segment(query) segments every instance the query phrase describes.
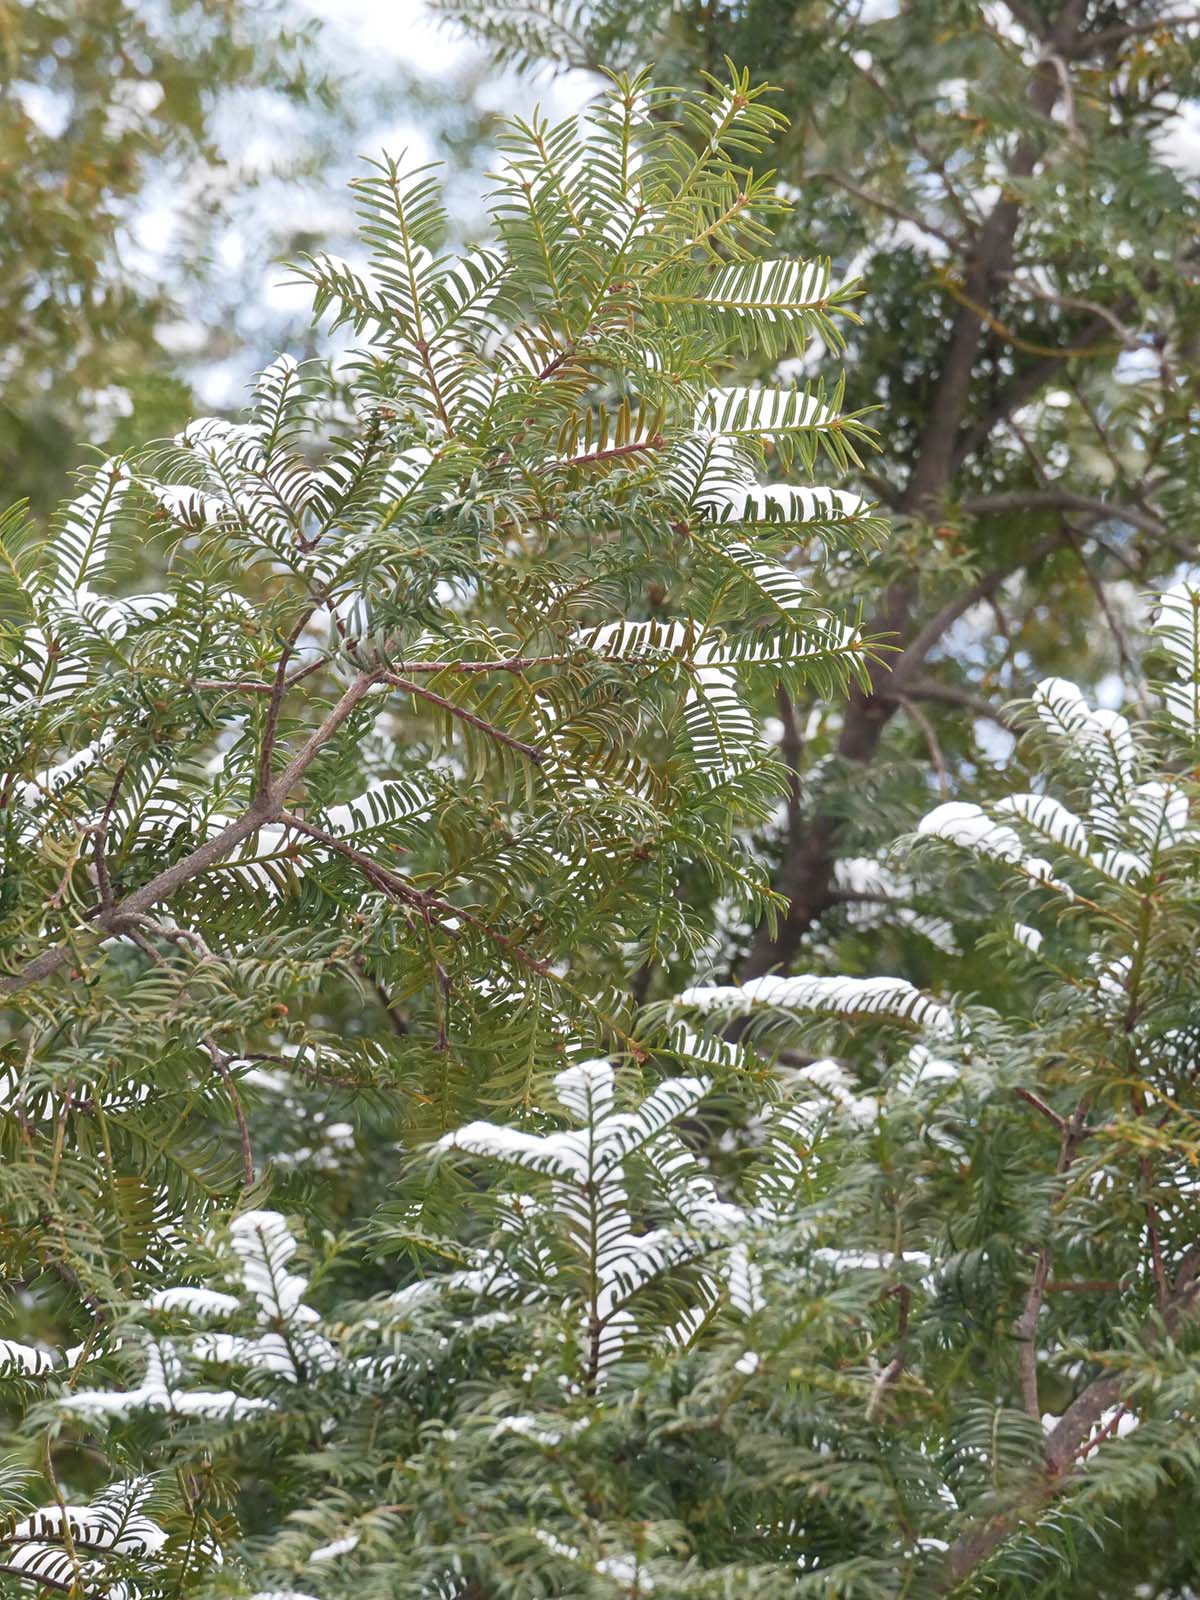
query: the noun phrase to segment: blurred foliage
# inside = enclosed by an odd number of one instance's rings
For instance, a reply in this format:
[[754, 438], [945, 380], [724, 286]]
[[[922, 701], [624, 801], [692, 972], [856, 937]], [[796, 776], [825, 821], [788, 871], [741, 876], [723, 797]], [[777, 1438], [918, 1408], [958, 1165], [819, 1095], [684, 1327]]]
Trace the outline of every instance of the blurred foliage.
[[447, 83], [378, 57], [336, 21], [321, 26], [294, 0], [0, 0], [0, 502], [27, 497], [40, 515], [70, 490], [68, 473], [97, 449], [112, 453], [176, 431], [195, 410], [194, 385], [206, 373], [229, 374], [215, 389], [218, 407], [240, 408], [250, 376], [286, 343], [302, 357], [316, 350], [306, 307], [274, 303], [270, 290], [285, 277], [284, 260], [353, 237], [353, 218], [344, 187], [360, 153], [377, 154], [378, 131], [402, 120], [437, 133], [453, 170], [469, 168], [493, 119], [474, 104], [477, 79], [468, 62]]
[[[230, 164], [213, 131], [223, 96], [248, 91], [332, 110], [334, 86], [320, 71], [315, 28], [285, 3], [243, 5], [227, 0], [179, 0], [152, 6], [133, 0], [4, 0], [0, 5], [0, 477], [6, 502], [26, 495], [42, 509], [59, 497], [82, 437], [99, 447], [120, 442], [123, 420], [134, 415], [139, 433], [173, 430], [186, 416], [190, 398], [171, 354], [155, 341], [159, 324], [173, 311], [172, 290], [136, 238], [135, 214], [162, 190], [185, 191], [189, 223], [210, 222], [221, 206], [220, 173]], [[203, 249], [189, 256], [187, 271], [203, 270]]]

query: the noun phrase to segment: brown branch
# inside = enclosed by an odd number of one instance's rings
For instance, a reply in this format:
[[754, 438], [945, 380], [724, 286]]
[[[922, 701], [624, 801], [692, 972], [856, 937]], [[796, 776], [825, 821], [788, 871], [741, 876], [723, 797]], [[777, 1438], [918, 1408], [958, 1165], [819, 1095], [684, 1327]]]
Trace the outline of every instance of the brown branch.
[[[991, 572], [949, 602], [927, 621], [892, 665], [889, 676], [873, 670], [871, 691], [853, 690], [837, 751], [841, 757], [864, 765], [874, 757], [888, 719], [910, 691], [908, 674], [922, 662], [955, 620], [977, 602], [990, 596], [1014, 572], [1067, 543], [1067, 535], [1061, 530], [1040, 541], [1023, 556]], [[762, 975], [792, 960], [806, 929], [832, 904], [833, 854], [840, 823], [838, 817], [818, 808], [786, 857], [776, 887], [789, 900], [788, 910], [773, 934], [766, 923], [761, 924], [740, 974], [743, 980]], [[926, 698], [937, 698], [930, 686], [925, 684]]]
[[1105, 1439], [1112, 1436], [1118, 1429], [1121, 1421], [1128, 1413], [1128, 1407], [1122, 1403], [1116, 1407], [1112, 1417], [1099, 1432], [1088, 1437], [1077, 1450], [1073, 1459], [1077, 1461], [1082, 1459], [1101, 1444]]
[[1165, 1309], [1168, 1298], [1168, 1291], [1158, 1223], [1158, 1212], [1153, 1200], [1153, 1175], [1152, 1164], [1147, 1154], [1140, 1157], [1140, 1172], [1147, 1191], [1146, 1208], [1147, 1234], [1151, 1249], [1151, 1260], [1157, 1298], [1160, 1309]]
[[898, 693], [896, 697], [903, 708], [922, 733], [925, 739], [931, 763], [937, 775], [940, 795], [943, 799], [948, 798], [950, 791], [949, 773], [945, 761], [935, 730], [930, 720], [916, 703], [905, 694]]
[[[1012, 717], [980, 695], [956, 685], [946, 684], [931, 679], [905, 680], [902, 697], [903, 701], [933, 701], [970, 710], [978, 717], [993, 721], [1008, 731], [1014, 731], [1017, 725]], [[886, 680], [880, 686], [878, 697], [885, 701], [892, 697]]]
[[864, 1419], [869, 1423], [875, 1420], [883, 1404], [889, 1390], [899, 1381], [904, 1369], [904, 1357], [898, 1353], [880, 1373], [874, 1385], [865, 1410]]
[[270, 790], [273, 750], [283, 703], [288, 687], [287, 667], [300, 635], [312, 616], [312, 608], [302, 613], [283, 645], [272, 684], [260, 750], [258, 772], [258, 793], [265, 794]]
[[574, 659], [571, 655], [549, 655], [545, 656], [516, 657], [494, 660], [447, 660], [400, 662], [394, 664], [395, 670], [403, 675], [455, 672], [475, 674], [497, 671], [518, 674], [537, 667], [563, 665]]
[[220, 1049], [210, 1037], [205, 1036], [204, 1042], [215, 1068], [225, 1087], [239, 1132], [243, 1172], [243, 1181], [246, 1188], [253, 1187], [255, 1171], [248, 1126], [238, 1091], [230, 1069], [230, 1057]]
[[467, 909], [443, 900], [437, 896], [415, 889], [402, 877], [313, 823], [284, 811], [279, 817], [285, 826], [309, 836], [351, 861], [380, 887], [394, 892], [424, 915], [436, 912], [443, 923], [447, 920], [464, 922], [477, 929], [526, 968], [544, 977], [551, 973], [550, 963], [533, 956], [516, 942]]
[[907, 121], [907, 133], [915, 150], [929, 169], [940, 179], [946, 200], [963, 226], [963, 238], [957, 242], [961, 246], [975, 235], [979, 215], [973, 215], [952, 182], [945, 161], [938, 157], [922, 138], [914, 124], [911, 109], [905, 105], [897, 92], [877, 73], [856, 55], [851, 60], [859, 74], [884, 100], [894, 115]]
[[1179, 28], [1193, 26], [1200, 22], [1200, 12], [1180, 16], [1123, 24], [1081, 35], [1074, 43], [1063, 50], [1063, 54], [1071, 58], [1108, 51], [1134, 38], [1158, 32], [1165, 27]]
[[[952, 467], [955, 472], [1015, 413], [1021, 409], [1067, 362], [1067, 352], [1061, 351], [1030, 364], [1017, 374], [992, 408], [975, 424], [961, 432], [956, 442], [952, 458]], [[1074, 346], [1076, 356], [1099, 354], [1111, 339], [1111, 330], [1103, 320], [1097, 319], [1081, 332]]]
[[784, 733], [780, 742], [780, 755], [788, 773], [787, 817], [789, 838], [793, 840], [797, 837], [801, 823], [801, 785], [800, 766], [803, 741], [793, 702], [786, 689], [781, 686], [777, 692], [777, 705]]
[[279, 820], [285, 827], [308, 836], [350, 861], [368, 876], [377, 888], [381, 888], [418, 909], [424, 910], [430, 899], [424, 892], [416, 889], [402, 876], [313, 822], [285, 810], [280, 813]]
[[198, 691], [243, 692], [270, 695], [274, 692], [272, 684], [255, 680], [194, 679], [186, 679], [186, 686], [190, 689]]
[[1069, 543], [1068, 533], [1060, 529], [1043, 538], [1026, 552], [1001, 566], [991, 570], [951, 600], [926, 621], [893, 664], [891, 678], [893, 684], [904, 682], [915, 667], [921, 664], [954, 622], [979, 601], [989, 598], [1016, 572], [1033, 564]]
[[[1028, 130], [1019, 140], [998, 199], [972, 241], [966, 261], [957, 306], [910, 475], [896, 506], [900, 515], [929, 517], [951, 481], [978, 354], [994, 301], [1010, 276], [1015, 237], [1022, 213], [1020, 185], [1038, 165], [1063, 83], [1053, 64], [1044, 58], [1033, 71], [1027, 94]], [[990, 596], [1009, 573], [1057, 547], [1064, 535], [1057, 533], [1000, 571], [992, 572], [912, 633], [919, 592], [915, 573], [891, 583], [869, 633], [907, 642], [893, 668], [872, 664], [868, 688], [852, 691], [838, 744], [839, 757], [864, 765], [875, 758], [885, 729], [900, 702], [894, 693], [887, 701], [878, 693], [884, 683], [903, 694], [905, 678], [919, 666], [953, 621], [975, 601]], [[833, 856], [842, 821], [836, 810], [818, 803], [806, 830], [787, 853], [776, 884], [790, 904], [774, 931], [763, 921], [739, 975], [745, 980], [788, 965], [808, 928], [829, 905], [833, 879]], [[1054, 54], [1078, 31], [1084, 0], [1065, 0], [1054, 24], [1050, 44]], [[1056, 351], [1048, 360], [1060, 365], [1065, 355]], [[1039, 385], [1052, 368], [1043, 363]]]
[[114, 899], [107, 861], [107, 843], [109, 827], [118, 797], [128, 771], [128, 762], [122, 762], [109, 792], [100, 820], [93, 829], [94, 841], [94, 859], [102, 907], [111, 908]]
[[490, 738], [518, 752], [536, 764], [541, 765], [544, 759], [542, 752], [535, 747], [517, 738], [468, 709], [424, 686], [390, 672], [381, 675], [387, 683], [405, 692], [428, 701], [480, 731]]
[[1022, 1401], [1026, 1414], [1035, 1419], [1041, 1418], [1038, 1384], [1037, 1324], [1050, 1267], [1050, 1251], [1044, 1247], [1038, 1255], [1032, 1280], [1027, 1293], [1021, 1314], [1014, 1326], [1014, 1333], [1018, 1342], [1018, 1359], [1021, 1381]]
[[559, 468], [573, 468], [607, 460], [629, 456], [643, 452], [661, 449], [665, 443], [663, 435], [655, 434], [643, 440], [632, 441], [626, 444], [559, 460], [551, 460], [536, 470], [546, 472]]
[[[275, 684], [251, 679], [239, 679], [235, 680], [192, 678], [186, 680], [187, 686], [195, 690], [217, 690], [249, 692], [271, 695], [275, 692]], [[286, 677], [285, 686], [289, 688], [326, 666], [328, 662], [326, 657], [320, 656]]]
[[[943, 1592], [952, 1590], [970, 1576], [1023, 1521], [1038, 1514], [1062, 1489], [1080, 1460], [1081, 1452], [1100, 1417], [1115, 1406], [1123, 1404], [1122, 1392], [1130, 1381], [1128, 1372], [1107, 1371], [1085, 1386], [1047, 1436], [1045, 1450], [1046, 1467], [1007, 1508], [956, 1541], [945, 1557]], [[1146, 1347], [1154, 1348], [1164, 1328], [1168, 1338], [1175, 1338], [1182, 1327], [1194, 1318], [1200, 1299], [1200, 1247], [1192, 1247], [1182, 1259], [1164, 1309], [1142, 1329]]]
[[1065, 1132], [1067, 1125], [1067, 1120], [1046, 1103], [1041, 1097], [1031, 1090], [1022, 1086], [1018, 1086], [1013, 1090], [1017, 1095], [1036, 1109], [1051, 1122], [1061, 1132]]
[[1139, 508], [1126, 505], [1117, 505], [1057, 488], [1019, 491], [968, 498], [960, 502], [960, 511], [969, 516], [1000, 514], [1016, 511], [1063, 510], [1090, 516], [1098, 520], [1120, 520], [1149, 533], [1160, 534], [1165, 531], [1161, 519]]
[[[974, 1572], [1026, 1518], [1037, 1515], [1063, 1487], [1079, 1460], [1079, 1452], [1102, 1414], [1122, 1402], [1122, 1391], [1128, 1385], [1129, 1375], [1122, 1371], [1102, 1374], [1083, 1389], [1047, 1436], [1045, 1450], [1046, 1467], [1008, 1507], [953, 1543], [944, 1560], [942, 1592], [953, 1590]], [[1147, 1345], [1155, 1345], [1162, 1325], [1170, 1338], [1194, 1316], [1200, 1296], [1200, 1286], [1196, 1274], [1200, 1259], [1200, 1248], [1192, 1248], [1181, 1263], [1166, 1309], [1159, 1321], [1148, 1323], [1143, 1331]]]
[[[1138, 348], [1138, 335], [1134, 330], [1126, 326], [1116, 314], [1094, 301], [1075, 296], [1060, 294], [1045, 290], [1032, 283], [1014, 276], [1012, 285], [1038, 301], [1068, 310], [1077, 310], [1087, 312], [1093, 317], [1104, 321], [1121, 340], [1126, 349]], [[1062, 68], [1061, 58], [1055, 58], [1056, 64]]]
[[[402, 675], [432, 675], [445, 672], [470, 674], [505, 672], [519, 675], [532, 668], [563, 665], [574, 659], [571, 655], [555, 655], [519, 657], [491, 660], [462, 660], [404, 661], [392, 663], [392, 669]], [[269, 695], [274, 694], [274, 684], [258, 680], [188, 679], [188, 687], [199, 690], [219, 690]], [[286, 681], [289, 688], [303, 678], [327, 665], [326, 659], [322, 657], [289, 676]]]
[[897, 1384], [903, 1373], [906, 1363], [905, 1345], [908, 1333], [911, 1298], [911, 1291], [906, 1284], [901, 1283], [887, 1293], [897, 1298], [899, 1306], [897, 1338], [898, 1346], [896, 1353], [880, 1373], [874, 1385], [865, 1410], [865, 1420], [869, 1423], [874, 1421], [882, 1407], [889, 1391]]
[[[111, 907], [96, 906], [87, 918], [94, 928], [106, 932], [116, 932], [122, 922], [136, 918], [176, 892], [184, 884], [230, 854], [244, 840], [279, 817], [290, 794], [319, 752], [383, 674], [377, 671], [362, 674], [351, 683], [321, 723], [264, 794], [257, 795], [246, 812], [209, 839]], [[56, 973], [67, 964], [72, 952], [69, 942], [47, 947], [17, 972], [0, 979], [0, 996], [13, 994]]]

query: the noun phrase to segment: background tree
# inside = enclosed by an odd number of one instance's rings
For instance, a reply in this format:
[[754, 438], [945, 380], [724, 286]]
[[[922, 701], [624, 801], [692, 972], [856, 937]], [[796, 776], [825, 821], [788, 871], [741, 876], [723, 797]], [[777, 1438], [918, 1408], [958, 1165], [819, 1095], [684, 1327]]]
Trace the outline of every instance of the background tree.
[[[760, 843], [791, 906], [781, 926], [746, 930], [729, 941], [724, 958], [745, 977], [789, 966], [811, 942], [843, 927], [854, 867], [922, 808], [930, 782], [950, 791], [984, 773], [1011, 743], [1002, 706], [1044, 672], [1069, 671], [1115, 699], [1136, 688], [1130, 650], [1142, 584], [1190, 557], [1185, 517], [1195, 492], [1196, 186], [1191, 121], [1200, 48], [1195, 8], [1169, 0], [1024, 0], [1020, 4], [917, 0], [889, 5], [813, 1], [662, 7], [613, 3], [466, 7], [440, 0], [438, 9], [480, 32], [506, 61], [600, 66], [633, 57], [681, 80], [729, 55], [775, 82], [791, 125], [773, 154], [793, 206], [783, 237], [826, 252], [866, 284], [862, 326], [849, 332], [849, 403], [885, 405], [889, 425], [859, 484], [891, 510], [895, 532], [873, 567], [872, 627], [896, 646], [846, 708], [781, 704], [780, 750], [797, 774], [784, 825]], [[895, 953], [911, 976], [927, 969], [921, 944]], [[967, 966], [960, 981], [986, 984], [987, 971]], [[819, 352], [802, 370], [821, 371]]]
[[[70, 491], [69, 471], [87, 458], [81, 444], [114, 452], [177, 430], [195, 410], [194, 390], [239, 410], [250, 379], [285, 339], [302, 354], [312, 347], [306, 302], [297, 316], [279, 293], [286, 259], [305, 249], [349, 247], [355, 220], [341, 198], [354, 161], [401, 118], [439, 129], [453, 158], [469, 168], [488, 115], [475, 109], [471, 73], [453, 75], [447, 88], [399, 67], [389, 72], [353, 41], [331, 36], [294, 0], [248, 5], [206, 0], [158, 6], [135, 0], [88, 0], [88, 4], [4, 2], [0, 6], [0, 475], [5, 503], [27, 496], [40, 516]], [[460, 222], [467, 232], [481, 223], [471, 184]]]
[[171, 355], [157, 341], [158, 328], [174, 309], [171, 287], [155, 264], [139, 260], [129, 232], [162, 181], [191, 188], [190, 271], [202, 270], [203, 226], [222, 203], [216, 170], [225, 162], [215, 127], [222, 102], [237, 92], [260, 91], [302, 104], [316, 97], [329, 104], [330, 88], [312, 68], [314, 32], [285, 7], [235, 7], [205, 1], [154, 9], [115, 0], [86, 5], [28, 4], [7, 0], [0, 13], [2, 87], [0, 118], [1, 343], [4, 397], [0, 420], [0, 456], [6, 501], [31, 494], [42, 507], [60, 498], [81, 437], [101, 445], [137, 407], [140, 428], [176, 428], [187, 414], [188, 396]]

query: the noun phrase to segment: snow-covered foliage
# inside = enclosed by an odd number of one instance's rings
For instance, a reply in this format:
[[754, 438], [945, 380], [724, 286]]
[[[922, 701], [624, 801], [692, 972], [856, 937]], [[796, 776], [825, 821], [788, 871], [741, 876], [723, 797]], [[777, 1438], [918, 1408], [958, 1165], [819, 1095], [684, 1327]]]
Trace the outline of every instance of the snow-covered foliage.
[[[13, 1325], [0, 1344], [0, 1381], [39, 1492], [0, 1523], [7, 1576], [67, 1592], [303, 1600], [812, 1593], [881, 1600], [947, 1593], [978, 1541], [1069, 1540], [1081, 1500], [1164, 1476], [1169, 1425], [1195, 1409], [1189, 1342], [1196, 1284], [1194, 691], [1200, 675], [1191, 580], [1158, 599], [1162, 705], [1147, 727], [1053, 677], [1034, 690], [1014, 793], [952, 790], [894, 849], [845, 855], [795, 965], [756, 960], [751, 924], [791, 914], [751, 851], [797, 823], [799, 794], [770, 752], [795, 694], [862, 688], [869, 641], [824, 564], [853, 561], [878, 531], [858, 495], [809, 479], [846, 465], [863, 433], [832, 391], [733, 382], [728, 352], [778, 356], [814, 333], [830, 344], [843, 301], [826, 265], [760, 258], [770, 186], [752, 172], [776, 121], [738, 74], [669, 118], [658, 90], [622, 79], [584, 121], [507, 132], [488, 247], [451, 259], [435, 180], [386, 161], [360, 183], [368, 262], [307, 261], [319, 306], [364, 341], [341, 387], [283, 357], [263, 373], [247, 420], [200, 419], [161, 454], [99, 468], [43, 546], [19, 550], [0, 732], [6, 753], [5, 996], [0, 1214]], [[1200, 1452], [1169, 1454], [1184, 1486], [1200, 1478]], [[705, 883], [707, 926], [686, 892]]]
[[131, 1600], [161, 1594], [169, 1572], [163, 1555], [169, 1536], [144, 1509], [152, 1494], [153, 1485], [144, 1478], [112, 1484], [83, 1506], [60, 1501], [39, 1507], [0, 1530], [0, 1572], [10, 1574], [32, 1589], [63, 1593], [83, 1592], [104, 1596], [108, 1600]]
[[[258, 1374], [267, 1373], [293, 1385], [336, 1364], [337, 1353], [318, 1328], [319, 1315], [303, 1301], [308, 1281], [287, 1269], [298, 1245], [284, 1218], [274, 1211], [255, 1210], [238, 1214], [229, 1225], [229, 1271], [238, 1273], [240, 1294], [233, 1294], [205, 1285], [171, 1285], [154, 1290], [137, 1310], [142, 1327], [126, 1335], [121, 1352], [123, 1363], [136, 1348], [143, 1366], [138, 1383], [124, 1389], [108, 1390], [92, 1387], [78, 1375], [59, 1403], [66, 1411], [89, 1418], [123, 1417], [136, 1412], [235, 1419], [249, 1416], [273, 1403], [269, 1397], [252, 1392]], [[235, 1387], [215, 1391], [198, 1383], [197, 1372], [217, 1368], [232, 1374]], [[157, 1313], [165, 1313], [168, 1324], [197, 1324], [204, 1330], [180, 1335], [164, 1331]], [[231, 1322], [249, 1324], [250, 1332], [231, 1332], [214, 1325]]]
[[[757, 1273], [745, 1257], [749, 1217], [738, 1206], [722, 1200], [678, 1131], [678, 1125], [695, 1113], [711, 1085], [705, 1078], [667, 1078], [631, 1110], [617, 1110], [615, 1069], [608, 1060], [591, 1060], [565, 1069], [555, 1077], [556, 1098], [577, 1127], [540, 1135], [488, 1122], [474, 1122], [446, 1136], [442, 1145], [551, 1179], [541, 1200], [517, 1193], [502, 1200], [504, 1241], [519, 1240], [518, 1265], [469, 1277], [473, 1287], [485, 1282], [491, 1293], [551, 1296], [576, 1308], [579, 1358], [575, 1377], [590, 1393], [600, 1387], [629, 1344], [644, 1343], [651, 1329], [638, 1323], [638, 1298], [650, 1285], [664, 1285], [684, 1267], [693, 1268], [691, 1303], [664, 1335], [677, 1341], [694, 1331], [724, 1291], [733, 1307], [747, 1316], [758, 1308]], [[640, 1194], [641, 1206], [664, 1215], [658, 1227], [639, 1222], [630, 1185]], [[529, 1281], [521, 1266], [531, 1266], [537, 1275]]]

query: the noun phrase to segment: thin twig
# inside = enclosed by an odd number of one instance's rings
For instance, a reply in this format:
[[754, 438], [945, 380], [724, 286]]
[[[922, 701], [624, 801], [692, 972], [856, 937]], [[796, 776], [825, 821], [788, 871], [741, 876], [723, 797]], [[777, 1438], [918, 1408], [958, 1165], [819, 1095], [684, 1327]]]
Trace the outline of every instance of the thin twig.
[[[964, 688], [930, 679], [911, 680], [906, 678], [902, 693], [895, 698], [903, 703], [914, 701], [932, 701], [965, 708], [973, 712], [977, 718], [991, 720], [1007, 731], [1016, 731], [1016, 724], [1013, 718], [982, 696]], [[886, 680], [880, 684], [877, 697], [885, 701], [890, 699]]]
[[959, 508], [965, 515], [986, 515], [1025, 511], [1056, 510], [1067, 511], [1101, 520], [1123, 521], [1153, 534], [1160, 534], [1165, 530], [1162, 520], [1153, 514], [1134, 506], [1118, 504], [1052, 487], [965, 498]]
[[864, 204], [896, 220], [908, 223], [922, 232], [942, 242], [955, 254], [961, 252], [965, 241], [960, 237], [950, 233], [932, 224], [922, 217], [876, 194], [871, 193], [852, 183], [839, 173], [826, 169], [812, 169], [803, 176], [806, 182], [822, 181], [830, 183], [857, 199]]
[[545, 978], [551, 974], [551, 963], [533, 956], [516, 942], [464, 907], [455, 905], [429, 893], [415, 889], [402, 877], [318, 826], [291, 813], [283, 812], [280, 817], [285, 826], [311, 837], [355, 864], [376, 886], [389, 890], [421, 912], [437, 913], [443, 932], [454, 932], [446, 923], [460, 921], [474, 927], [526, 968]]
[[624, 444], [559, 460], [554, 459], [535, 470], [545, 472], [561, 468], [574, 468], [663, 448], [665, 441], [663, 435], [655, 434], [643, 440], [637, 440]]
[[544, 759], [542, 752], [535, 747], [519, 739], [468, 709], [424, 686], [391, 672], [386, 672], [382, 676], [387, 683], [405, 692], [428, 701], [480, 731], [490, 738], [518, 752], [537, 765], [541, 765]]
[[[244, 1185], [251, 1188], [256, 1178], [248, 1126], [236, 1084], [229, 1069], [233, 1057], [219, 1046], [209, 1032], [203, 1032], [201, 1039], [226, 1090], [238, 1130], [241, 1150]], [[158, 967], [165, 966], [163, 959], [139, 930], [143, 928], [170, 942], [194, 946], [200, 962], [215, 959], [203, 939], [187, 930], [171, 928], [146, 916], [129, 917], [122, 930]], [[186, 981], [181, 987], [181, 993], [186, 992]]]
[[248, 1126], [238, 1091], [230, 1067], [230, 1057], [216, 1045], [209, 1035], [205, 1035], [204, 1042], [217, 1072], [225, 1086], [238, 1129], [241, 1148], [244, 1184], [248, 1188], [252, 1187], [255, 1180], [255, 1171]]
[[931, 762], [937, 775], [940, 795], [944, 798], [949, 796], [951, 789], [948, 771], [941, 748], [931, 721], [914, 701], [904, 694], [897, 694], [896, 698], [924, 735]]
[[[1040, 1249], [1022, 1311], [1013, 1329], [1020, 1347], [1018, 1356], [1024, 1409], [1031, 1418], [1038, 1419], [1041, 1415], [1038, 1380], [1037, 1325], [1051, 1265], [1051, 1247], [1047, 1244]], [[1056, 1174], [1060, 1179], [1071, 1166], [1079, 1143], [1086, 1134], [1087, 1098], [1079, 1102], [1070, 1118], [1062, 1119], [1029, 1091], [1016, 1091], [1057, 1120], [1062, 1132]]]
[[258, 792], [265, 795], [270, 789], [273, 750], [282, 706], [288, 687], [287, 667], [300, 635], [312, 616], [312, 610], [307, 610], [300, 617], [283, 645], [272, 684], [260, 751], [258, 773]]
[[1058, 1113], [1033, 1091], [1022, 1086], [1017, 1086], [1014, 1092], [1050, 1120], [1061, 1133], [1066, 1129], [1067, 1120]]

